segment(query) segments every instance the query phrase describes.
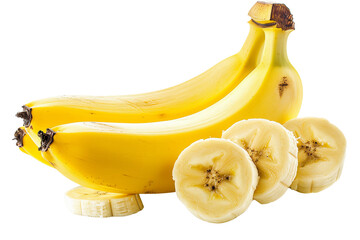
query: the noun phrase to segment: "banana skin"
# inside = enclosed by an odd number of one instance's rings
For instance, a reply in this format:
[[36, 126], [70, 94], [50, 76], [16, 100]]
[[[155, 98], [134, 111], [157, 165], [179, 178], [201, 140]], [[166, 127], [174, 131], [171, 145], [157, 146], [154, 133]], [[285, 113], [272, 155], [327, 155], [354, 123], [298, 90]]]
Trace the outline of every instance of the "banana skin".
[[234, 89], [258, 64], [262, 54], [264, 39], [264, 34], [261, 28], [253, 22], [249, 20], [250, 30], [248, 36], [241, 50], [236, 54], [220, 62], [208, 70], [196, 77], [179, 85], [155, 92], [134, 95], [114, 96], [97, 97], [91, 96], [67, 96], [43, 99], [29, 103], [23, 106], [23, 111], [18, 113], [17, 116], [23, 119], [26, 130], [36, 144], [40, 144], [39, 140], [36, 135], [39, 130], [44, 130], [58, 125], [75, 122], [89, 121], [106, 122], [114, 122], [137, 123], [162, 121], [180, 118], [200, 111], [208, 107], [221, 99]]
[[206, 139], [210, 137], [221, 137], [222, 132], [239, 120], [254, 118], [263, 118], [282, 123], [296, 117], [300, 109], [302, 100], [302, 85], [299, 75], [289, 61], [287, 55], [286, 46], [288, 35], [293, 30], [284, 30], [272, 26], [264, 28], [265, 38], [264, 53], [258, 66], [233, 90], [223, 98], [206, 109], [185, 117], [169, 121], [146, 123], [101, 123], [83, 122], [66, 124], [50, 128], [46, 133], [40, 131], [42, 156], [66, 177], [83, 186], [104, 191], [126, 193], [156, 193], [171, 192], [175, 191], [171, 173], [175, 161], [183, 149], [199, 139]]

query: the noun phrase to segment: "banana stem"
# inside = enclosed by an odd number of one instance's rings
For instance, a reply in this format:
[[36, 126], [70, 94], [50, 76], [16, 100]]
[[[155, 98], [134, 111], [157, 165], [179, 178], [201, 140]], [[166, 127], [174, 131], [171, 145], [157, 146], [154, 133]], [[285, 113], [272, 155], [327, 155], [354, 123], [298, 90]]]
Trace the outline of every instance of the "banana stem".
[[24, 129], [18, 128], [15, 133], [14, 135], [14, 139], [12, 139], [18, 141], [16, 142], [16, 146], [21, 147], [23, 147], [23, 139], [26, 134], [27, 133], [23, 130]]
[[292, 30], [288, 30], [284, 31], [281, 29], [273, 27], [269, 27], [271, 28], [265, 28], [263, 29], [265, 34], [265, 43], [263, 55], [261, 60], [261, 64], [272, 65], [283, 65], [289, 62], [287, 54], [287, 40], [289, 35]]
[[238, 54], [240, 58], [245, 60], [243, 61], [247, 63], [247, 64], [252, 65], [259, 59], [259, 55], [263, 51], [258, 51], [260, 50], [258, 49], [263, 47], [264, 37], [265, 39], [263, 29], [251, 21], [249, 21], [249, 24], [250, 28], [249, 33], [243, 45], [243, 46]]
[[290, 10], [285, 4], [269, 3], [259, 1], [249, 10], [249, 15], [255, 22], [261, 26], [267, 27], [270, 25], [276, 25], [276, 27], [284, 30], [295, 29], [295, 24], [293, 20], [293, 16], [290, 11]]
[[50, 129], [47, 129], [46, 133], [40, 130], [38, 133], [38, 135], [41, 139], [41, 144], [39, 148], [38, 149], [39, 151], [46, 152], [50, 146], [53, 141], [53, 138], [56, 133], [56, 132]]
[[22, 112], [18, 112], [15, 116], [23, 119], [23, 124], [25, 127], [29, 127], [32, 119], [32, 109], [28, 107], [25, 105], [21, 107], [23, 108], [23, 111]]

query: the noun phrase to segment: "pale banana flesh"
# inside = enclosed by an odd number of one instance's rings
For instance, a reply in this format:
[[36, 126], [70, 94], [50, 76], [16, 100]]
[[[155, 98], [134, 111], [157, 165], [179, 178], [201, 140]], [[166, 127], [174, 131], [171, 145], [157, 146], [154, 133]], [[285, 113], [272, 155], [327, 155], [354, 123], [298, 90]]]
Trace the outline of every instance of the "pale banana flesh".
[[344, 134], [334, 125], [327, 120], [322, 118], [316, 118], [309, 117], [290, 120], [283, 125], [288, 129], [291, 130], [298, 139], [298, 158], [299, 164], [296, 177], [291, 185], [291, 189], [304, 193], [318, 192], [327, 188], [339, 179], [343, 166], [346, 147], [346, 140]]
[[297, 157], [297, 141], [293, 134], [280, 124], [275, 122], [264, 119], [251, 119], [241, 121], [236, 123], [223, 133], [222, 137], [230, 140], [242, 147], [247, 151], [255, 164], [258, 170], [260, 178], [258, 185], [254, 194], [254, 199], [263, 204], [273, 202], [282, 196], [289, 187], [295, 178], [298, 164]]
[[143, 209], [143, 204], [139, 195], [135, 194], [131, 195], [118, 193], [112, 193], [95, 190], [83, 187], [77, 187], [65, 193], [65, 199], [66, 205], [71, 212], [75, 214], [80, 215], [94, 217], [104, 217], [121, 216], [125, 216], [133, 214]]
[[258, 22], [270, 21], [273, 19], [271, 19], [273, 4], [265, 2], [261, 2], [257, 1], [249, 11], [248, 15], [254, 20]]
[[227, 139], [214, 138], [203, 140], [199, 140], [193, 143], [181, 152], [174, 165], [173, 172], [173, 177], [175, 184], [176, 194], [183, 204], [197, 217], [205, 221], [217, 223], [225, 222], [234, 219], [245, 211], [249, 206], [253, 199], [253, 194], [258, 182], [258, 172], [248, 153], [242, 148]]
[[300, 109], [302, 100], [302, 84], [299, 76], [287, 58], [286, 47], [287, 38], [290, 31], [284, 31], [274, 27], [264, 29], [265, 35], [265, 42], [264, 53], [260, 63], [233, 91], [211, 106], [197, 113], [178, 119], [160, 122], [148, 123], [93, 123], [89, 122], [66, 124], [51, 128], [56, 133], [49, 148], [42, 152], [43, 157], [53, 164], [55, 168], [65, 176], [82, 186], [110, 192], [133, 193], [148, 193], [171, 192], [175, 190], [171, 172], [175, 161], [183, 149], [199, 139], [205, 139], [211, 137], [221, 137], [222, 132], [239, 120], [253, 118], [264, 118], [282, 123], [296, 117]]
[[36, 135], [39, 130], [45, 131], [48, 128], [67, 123], [87, 121], [108, 122], [140, 123], [162, 121], [179, 118], [193, 114], [206, 108], [223, 98], [239, 84], [258, 64], [262, 54], [264, 39], [264, 34], [261, 28], [249, 21], [250, 31], [244, 45], [238, 53], [220, 62], [205, 72], [194, 78], [179, 85], [155, 92], [134, 95], [118, 96], [97, 97], [87, 96], [67, 96], [40, 100], [29, 103], [24, 106], [29, 109], [17, 115], [29, 121], [24, 121], [28, 132], [37, 145], [40, 143]]

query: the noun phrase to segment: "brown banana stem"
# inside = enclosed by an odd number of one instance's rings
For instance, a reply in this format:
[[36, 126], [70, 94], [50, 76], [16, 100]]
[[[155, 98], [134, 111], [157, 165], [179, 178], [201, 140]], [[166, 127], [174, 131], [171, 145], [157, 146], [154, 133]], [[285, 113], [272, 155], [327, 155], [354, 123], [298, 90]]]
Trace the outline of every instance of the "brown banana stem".
[[46, 152], [50, 146], [53, 141], [53, 138], [56, 133], [56, 132], [48, 128], [44, 134], [44, 132], [40, 130], [38, 133], [38, 135], [41, 139], [41, 144], [39, 148], [38, 149], [39, 151]]
[[18, 128], [15, 133], [14, 136], [13, 140], [14, 140], [18, 141], [16, 142], [16, 146], [21, 147], [23, 147], [23, 139], [26, 134], [25, 130], [24, 130], [20, 128]]
[[24, 105], [23, 107], [22, 105], [23, 111], [21, 112], [16, 113], [16, 117], [22, 118], [23, 120], [23, 124], [25, 127], [29, 127], [32, 119], [32, 113], [31, 115], [32, 109]]

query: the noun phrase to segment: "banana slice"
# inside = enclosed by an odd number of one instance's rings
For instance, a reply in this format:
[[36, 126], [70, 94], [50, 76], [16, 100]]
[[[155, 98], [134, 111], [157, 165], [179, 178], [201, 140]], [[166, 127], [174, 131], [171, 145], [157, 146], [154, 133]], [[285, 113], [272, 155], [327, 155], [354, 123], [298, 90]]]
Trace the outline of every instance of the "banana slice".
[[173, 170], [173, 178], [175, 181], [175, 187], [177, 195], [180, 200], [194, 215], [203, 220], [210, 222], [219, 223], [228, 221], [234, 219], [246, 210], [250, 204], [253, 198], [253, 193], [258, 182], [258, 175], [257, 170], [251, 159], [246, 151], [235, 144], [228, 140], [216, 138], [212, 138], [205, 140], [198, 140], [182, 151], [175, 163]]
[[126, 216], [137, 212], [143, 209], [143, 205], [139, 195], [138, 194], [128, 195], [130, 194], [112, 193], [99, 191], [83, 187], [76, 187], [66, 193], [65, 198], [66, 204], [70, 211], [75, 214], [80, 215], [94, 217]]
[[336, 181], [340, 177], [343, 165], [346, 146], [346, 140], [342, 132], [335, 126], [325, 119], [319, 118], [299, 118], [288, 121], [284, 125], [287, 129], [291, 130], [298, 139], [298, 158], [299, 164], [296, 177], [291, 186], [291, 189], [304, 193], [318, 192], [328, 187]]
[[297, 152], [296, 139], [293, 134], [280, 124], [275, 122], [263, 119], [252, 119], [248, 120], [244, 120], [236, 123], [223, 133], [222, 137], [230, 140], [242, 147], [247, 151], [258, 169], [260, 179], [254, 194], [254, 199], [263, 204], [274, 201], [282, 196], [291, 184], [296, 175], [297, 167]]

